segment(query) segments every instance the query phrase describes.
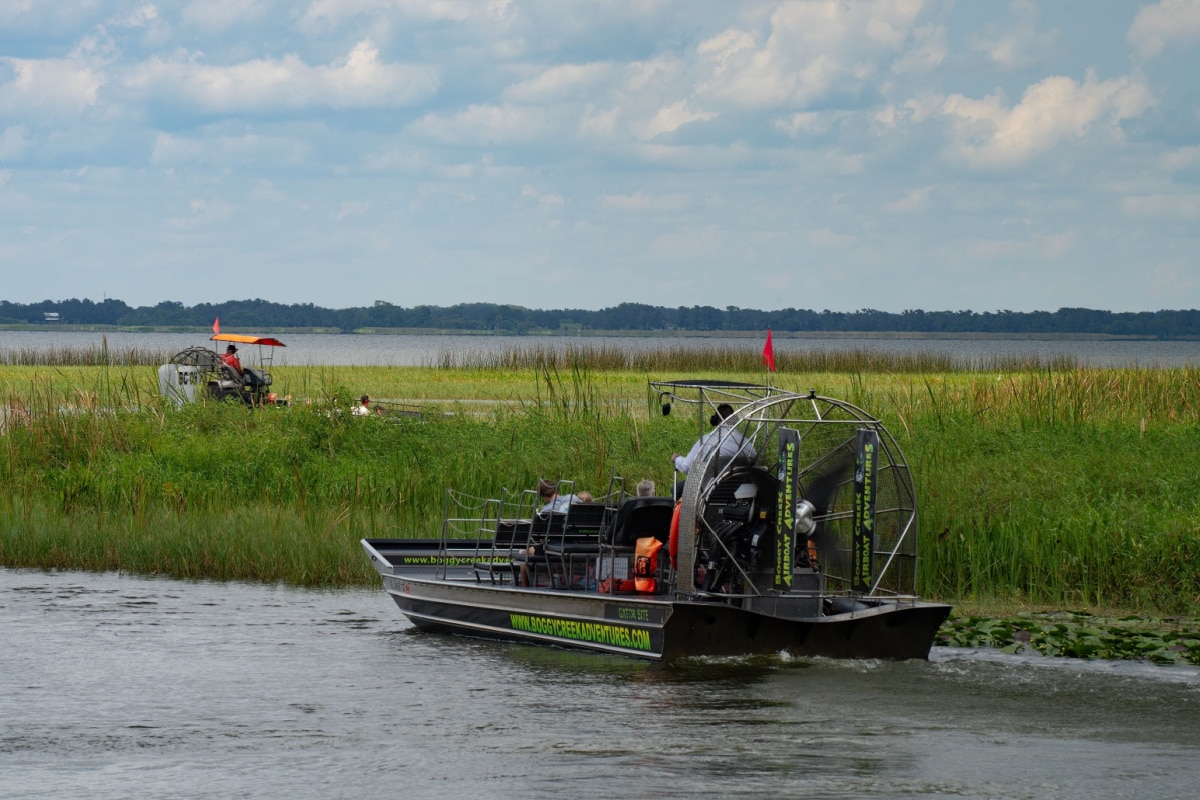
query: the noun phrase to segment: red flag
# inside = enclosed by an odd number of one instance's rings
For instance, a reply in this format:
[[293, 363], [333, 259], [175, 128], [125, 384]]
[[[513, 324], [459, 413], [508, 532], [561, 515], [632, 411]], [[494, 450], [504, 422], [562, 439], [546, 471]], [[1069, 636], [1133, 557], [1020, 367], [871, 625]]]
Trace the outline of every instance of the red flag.
[[763, 351], [763, 360], [770, 372], [775, 372], [775, 364], [772, 340], [772, 336], [770, 328], [768, 328], [765, 345]]
[[214, 335], [219, 334], [219, 317], [215, 317], [213, 325], [213, 331]]

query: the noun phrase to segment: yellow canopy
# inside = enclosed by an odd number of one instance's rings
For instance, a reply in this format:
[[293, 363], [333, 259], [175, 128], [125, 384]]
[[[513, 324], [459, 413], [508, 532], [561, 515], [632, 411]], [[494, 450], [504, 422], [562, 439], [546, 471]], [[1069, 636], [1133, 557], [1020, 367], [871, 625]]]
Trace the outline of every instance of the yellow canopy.
[[223, 333], [217, 333], [210, 337], [210, 340], [262, 345], [285, 347], [284, 343], [275, 338]]

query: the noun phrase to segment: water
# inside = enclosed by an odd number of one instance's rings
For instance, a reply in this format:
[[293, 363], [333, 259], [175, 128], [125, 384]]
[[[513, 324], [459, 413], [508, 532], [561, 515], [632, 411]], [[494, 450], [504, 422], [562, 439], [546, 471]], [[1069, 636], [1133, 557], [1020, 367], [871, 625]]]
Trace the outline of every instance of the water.
[[891, 663], [765, 658], [704, 661], [666, 667], [610, 657], [420, 633], [409, 627], [381, 589], [333, 592], [97, 574], [0, 570], [0, 798], [465, 798], [890, 798], [900, 796], [975, 798], [1194, 798], [1200, 781], [1200, 670], [1125, 663], [1085, 662], [936, 648], [930, 662]]
[[[420, 366], [434, 363], [442, 353], [489, 354], [534, 347], [601, 346], [634, 351], [667, 347], [696, 348], [731, 347], [760, 352], [764, 341], [755, 337], [568, 337], [526, 336], [290, 334], [288, 334], [279, 336], [286, 348], [267, 348], [275, 366], [338, 365], [386, 366]], [[1073, 358], [1082, 364], [1100, 367], [1118, 366], [1175, 367], [1200, 364], [1200, 341], [893, 338], [774, 338], [773, 345], [777, 355], [789, 352], [863, 350], [909, 354], [942, 353], [973, 363], [989, 363], [999, 356], [1037, 357], [1047, 362], [1059, 356]], [[52, 351], [100, 348], [106, 340], [108, 349], [119, 352], [131, 349], [172, 354], [191, 346], [211, 344], [205, 334], [46, 331], [0, 331], [0, 352], [37, 350]]]

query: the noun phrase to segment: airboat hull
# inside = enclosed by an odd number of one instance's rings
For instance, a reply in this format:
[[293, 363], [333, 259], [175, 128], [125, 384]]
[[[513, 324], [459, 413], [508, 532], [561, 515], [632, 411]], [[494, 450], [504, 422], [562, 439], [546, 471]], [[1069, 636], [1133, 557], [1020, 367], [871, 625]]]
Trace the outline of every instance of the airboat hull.
[[405, 556], [404, 540], [363, 540], [363, 545], [382, 578], [384, 587], [405, 616], [419, 629], [507, 641], [575, 648], [653, 660], [670, 660], [684, 657], [787, 653], [795, 656], [899, 660], [927, 658], [938, 629], [949, 613], [951, 606], [914, 601], [886, 602], [844, 613], [800, 619], [788, 618], [720, 603], [672, 599], [664, 595], [612, 595], [589, 589], [538, 589], [481, 581], [467, 565], [475, 559], [470, 553], [443, 552], [437, 563], [419, 563], [428, 556]]

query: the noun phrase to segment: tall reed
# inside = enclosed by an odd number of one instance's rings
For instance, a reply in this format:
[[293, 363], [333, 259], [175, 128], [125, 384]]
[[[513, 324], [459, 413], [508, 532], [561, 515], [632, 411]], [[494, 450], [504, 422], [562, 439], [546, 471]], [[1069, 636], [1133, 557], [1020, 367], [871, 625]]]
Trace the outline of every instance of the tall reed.
[[[250, 409], [237, 404], [205, 402], [176, 409], [159, 399], [153, 369], [112, 367], [75, 371], [76, 381], [64, 382], [65, 369], [0, 372], [0, 482], [0, 563], [287, 581], [317, 585], [370, 580], [356, 543], [363, 536], [433, 536], [437, 533], [446, 487], [485, 497], [533, 486], [539, 477], [574, 479], [578, 488], [603, 491], [612, 475], [670, 485], [672, 476], [665, 454], [687, 447], [698, 433], [692, 420], [648, 414], [643, 374], [595, 369], [582, 359], [564, 365], [547, 356], [535, 368], [493, 372], [481, 383], [477, 368], [342, 371], [309, 369], [287, 377], [298, 401], [290, 408]], [[947, 600], [1003, 598], [1036, 604], [1126, 607], [1175, 613], [1200, 612], [1200, 476], [1190, 465], [1200, 462], [1200, 371], [1195, 369], [1113, 370], [1043, 368], [1021, 373], [830, 373], [805, 376], [823, 393], [843, 396], [880, 416], [898, 436], [917, 482], [922, 524], [921, 591]], [[392, 381], [398, 372], [437, 384], [432, 393], [510, 400], [481, 406], [428, 402], [421, 417], [357, 418], [347, 413], [353, 396], [376, 389], [363, 376]], [[476, 388], [462, 393], [455, 380]]]
[[[764, 366], [758, 344], [693, 346], [662, 344], [640, 348], [628, 348], [613, 344], [582, 344], [571, 342], [562, 345], [550, 339], [544, 344], [511, 347], [501, 351], [483, 350], [445, 350], [434, 357], [428, 366], [444, 369], [506, 370], [540, 368], [544, 365], [561, 370], [584, 368], [592, 371], [679, 372], [693, 371], [743, 373], [761, 372]], [[1070, 356], [1060, 355], [1044, 358], [1035, 354], [962, 357], [936, 351], [906, 352], [860, 348], [830, 350], [829, 349], [776, 349], [774, 355], [779, 373], [917, 373], [985, 371], [1070, 370], [1078, 368], [1078, 361]]]

